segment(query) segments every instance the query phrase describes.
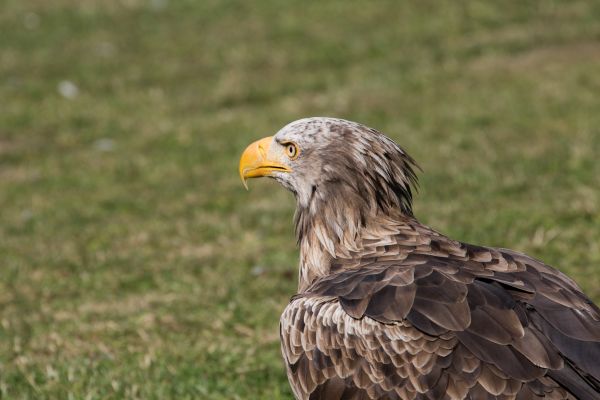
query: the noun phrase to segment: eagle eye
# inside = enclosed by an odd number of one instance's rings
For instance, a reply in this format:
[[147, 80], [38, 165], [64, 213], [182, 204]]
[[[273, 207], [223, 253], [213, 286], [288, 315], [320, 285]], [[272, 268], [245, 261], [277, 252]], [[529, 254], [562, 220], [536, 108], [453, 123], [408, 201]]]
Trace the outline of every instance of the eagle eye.
[[285, 146], [285, 151], [287, 156], [292, 160], [296, 159], [299, 153], [299, 151], [297, 145], [294, 143], [287, 143]]

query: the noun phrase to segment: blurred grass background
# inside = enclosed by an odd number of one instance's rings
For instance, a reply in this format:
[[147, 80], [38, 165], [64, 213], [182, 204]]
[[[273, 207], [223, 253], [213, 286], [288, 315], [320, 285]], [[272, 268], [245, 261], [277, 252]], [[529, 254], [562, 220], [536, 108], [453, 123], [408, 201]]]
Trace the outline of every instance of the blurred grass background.
[[573, 276], [593, 299], [600, 301], [600, 160], [600, 3], [587, 1], [499, 2], [224, 1], [110, 0], [0, 0], [0, 399], [77, 399], [287, 399], [291, 397], [279, 353], [278, 316], [296, 287], [297, 252], [292, 229], [293, 197], [269, 180], [251, 181], [251, 191], [244, 191], [236, 172], [239, 154], [250, 141], [273, 133], [288, 122], [305, 116], [324, 115], [353, 119], [382, 130], [407, 149], [424, 168], [415, 213], [424, 222], [460, 240], [527, 251]]

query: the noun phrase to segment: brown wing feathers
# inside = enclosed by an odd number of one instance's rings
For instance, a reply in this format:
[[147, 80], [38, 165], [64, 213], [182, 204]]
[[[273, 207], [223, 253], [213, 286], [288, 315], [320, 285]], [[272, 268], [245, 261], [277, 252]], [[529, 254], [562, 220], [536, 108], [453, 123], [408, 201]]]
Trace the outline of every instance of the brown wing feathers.
[[281, 316], [282, 349], [295, 396], [300, 399], [450, 399], [519, 399], [600, 399], [600, 312], [570, 278], [536, 260], [509, 250], [469, 245], [454, 241], [420, 224], [412, 214], [412, 192], [416, 185], [415, 164], [405, 151], [380, 132], [357, 123], [333, 118], [316, 117], [299, 120], [287, 125], [274, 136], [277, 143], [293, 142], [302, 148], [301, 156], [291, 161], [293, 171], [270, 175], [295, 194], [297, 202], [295, 222], [300, 251], [299, 291]]
[[[453, 399], [470, 398], [569, 398], [600, 399], [600, 313], [567, 277], [532, 259], [518, 254], [434, 239], [395, 263], [390, 261], [390, 246], [383, 248], [372, 247], [360, 269], [343, 269], [319, 280], [290, 304], [282, 317], [282, 347], [298, 398], [344, 399], [349, 398]], [[400, 250], [412, 238], [400, 237], [396, 248]], [[423, 256], [432, 249], [437, 250], [438, 256]], [[377, 252], [385, 252], [386, 258], [379, 262]]]

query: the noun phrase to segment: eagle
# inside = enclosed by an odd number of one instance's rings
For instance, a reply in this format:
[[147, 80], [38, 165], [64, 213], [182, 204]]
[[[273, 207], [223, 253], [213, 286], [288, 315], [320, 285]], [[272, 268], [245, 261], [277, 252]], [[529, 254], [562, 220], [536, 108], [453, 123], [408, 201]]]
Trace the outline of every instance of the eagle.
[[280, 317], [281, 350], [292, 390], [297, 399], [357, 400], [368, 399], [476, 399], [600, 399], [600, 311], [572, 279], [541, 261], [509, 249], [480, 246], [454, 240], [419, 222], [413, 214], [412, 200], [416, 187], [418, 165], [399, 145], [375, 129], [343, 119], [316, 117], [293, 121], [273, 135], [250, 144], [240, 157], [239, 172], [245, 186], [248, 178], [271, 177], [293, 193], [296, 199], [295, 230], [300, 251], [298, 288]]

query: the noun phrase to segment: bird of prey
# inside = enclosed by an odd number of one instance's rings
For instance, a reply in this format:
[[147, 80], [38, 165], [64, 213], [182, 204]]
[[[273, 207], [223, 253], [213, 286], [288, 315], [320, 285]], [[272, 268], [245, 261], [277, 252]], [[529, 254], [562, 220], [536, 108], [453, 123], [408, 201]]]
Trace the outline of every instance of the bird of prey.
[[452, 399], [600, 399], [600, 311], [571, 278], [538, 260], [512, 250], [474, 245], [453, 240], [420, 223], [412, 213], [412, 196], [416, 183], [416, 163], [403, 149], [379, 131], [347, 120], [317, 117], [294, 121], [272, 136], [254, 142], [243, 152], [238, 170], [242, 179], [270, 176], [294, 194], [297, 204], [294, 222], [300, 250], [298, 293], [293, 296], [280, 318], [281, 347], [289, 381], [296, 399]]

